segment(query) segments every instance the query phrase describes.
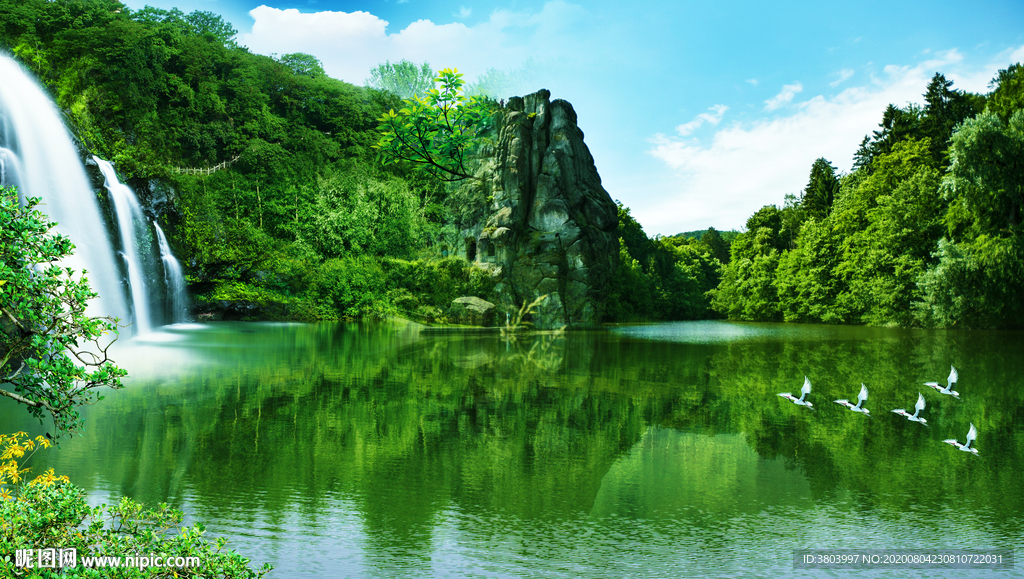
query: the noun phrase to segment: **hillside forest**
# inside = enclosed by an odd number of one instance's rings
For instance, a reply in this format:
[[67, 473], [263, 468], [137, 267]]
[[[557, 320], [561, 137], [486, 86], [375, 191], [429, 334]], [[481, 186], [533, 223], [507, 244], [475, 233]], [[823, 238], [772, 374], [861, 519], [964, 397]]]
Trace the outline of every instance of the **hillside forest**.
[[[161, 224], [184, 268], [198, 313], [219, 309], [239, 318], [329, 320], [397, 315], [428, 322], [446, 322], [446, 308], [456, 296], [488, 294], [490, 278], [458, 254], [460, 231], [477, 219], [486, 199], [461, 199], [459, 189], [401, 163], [381, 165], [373, 148], [380, 137], [378, 119], [414, 93], [430, 87], [435, 74], [428, 63], [382, 63], [360, 87], [327, 76], [317, 58], [307, 54], [257, 55], [235, 42], [236, 31], [217, 14], [150, 8], [135, 11], [114, 0], [0, 0], [0, 48], [20, 61], [49, 91], [83, 149], [111, 161]], [[751, 215], [743, 232], [704, 231], [649, 238], [624, 204], [619, 203], [620, 262], [605, 307], [605, 322], [725, 318], [938, 327], [1021, 327], [1024, 311], [1016, 298], [1024, 289], [1021, 233], [1024, 175], [1024, 69], [1015, 64], [999, 72], [986, 95], [965, 93], [937, 73], [924, 91], [924, 105], [888, 106], [878, 130], [864, 138], [851, 173], [842, 175], [824, 158], [814, 162], [805, 189]], [[501, 71], [491, 70], [465, 89], [491, 99], [493, 115], [501, 115]], [[191, 174], [183, 169], [223, 165], [227, 168], [210, 174]]]

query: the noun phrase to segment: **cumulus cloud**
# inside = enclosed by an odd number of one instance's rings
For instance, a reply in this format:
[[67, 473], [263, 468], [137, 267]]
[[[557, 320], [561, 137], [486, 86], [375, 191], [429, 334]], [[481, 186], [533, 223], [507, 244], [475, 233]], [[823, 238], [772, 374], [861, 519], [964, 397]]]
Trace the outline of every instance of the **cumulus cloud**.
[[838, 74], [838, 78], [834, 81], [830, 83], [830, 86], [835, 87], [844, 82], [854, 75], [854, 71], [851, 69], [842, 69]]
[[983, 93], [996, 70], [1016, 56], [1024, 56], [1023, 48], [1001, 54], [989, 65], [969, 67], [958, 66], [964, 58], [955, 50], [937, 54], [933, 59], [915, 66], [889, 66], [861, 86], [849, 87], [833, 97], [816, 96], [794, 104], [795, 111], [790, 114], [730, 125], [717, 131], [706, 141], [657, 134], [650, 139], [652, 146], [647, 152], [675, 171], [674, 181], [666, 185], [666, 194], [648, 205], [634, 207], [634, 215], [648, 231], [668, 233], [714, 226], [727, 229], [740, 227], [751, 214], [765, 204], [781, 204], [786, 193], [798, 193], [805, 183], [814, 160], [823, 156], [843, 171], [851, 170], [853, 155], [865, 135], [876, 129], [886, 105], [922, 102], [924, 89], [936, 70], [949, 71], [945, 74], [960, 89]]
[[792, 101], [795, 95], [803, 90], [803, 85], [798, 82], [791, 85], [784, 85], [781, 92], [774, 97], [766, 101], [764, 110], [769, 111], [775, 110]]
[[[416, 63], [427, 61], [435, 68], [456, 67], [470, 79], [490, 68], [515, 68], [528, 58], [554, 58], [573, 53], [574, 31], [588, 14], [584, 7], [562, 0], [551, 0], [538, 12], [531, 13], [500, 10], [493, 12], [488, 20], [471, 27], [459, 22], [440, 24], [427, 20], [419, 20], [398, 31], [390, 31], [388, 22], [368, 12], [327, 11], [303, 13], [295, 9], [279, 9], [262, 5], [249, 12], [254, 21], [251, 31], [239, 34], [239, 42], [254, 52], [262, 54], [304, 52], [320, 58], [328, 75], [356, 84], [362, 84], [376, 65], [386, 60], [395, 61], [407, 59]], [[472, 10], [463, 6], [457, 16], [466, 18]]]
[[728, 108], [727, 106], [719, 104], [708, 108], [712, 112], [699, 114], [691, 121], [680, 125], [676, 127], [677, 133], [681, 136], [687, 136], [706, 122], [713, 125], [718, 125]]
[[472, 9], [464, 6], [460, 6], [459, 12], [453, 15], [459, 18], [465, 19], [469, 17], [472, 13]]

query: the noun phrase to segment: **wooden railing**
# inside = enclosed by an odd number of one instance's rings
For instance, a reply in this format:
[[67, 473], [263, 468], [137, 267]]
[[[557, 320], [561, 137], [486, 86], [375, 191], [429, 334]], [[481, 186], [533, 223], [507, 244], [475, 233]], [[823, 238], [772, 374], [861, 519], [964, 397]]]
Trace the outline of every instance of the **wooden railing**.
[[234, 164], [241, 156], [235, 156], [234, 158], [209, 168], [192, 168], [170, 167], [171, 171], [177, 174], [196, 175], [209, 175], [213, 173], [226, 168]]

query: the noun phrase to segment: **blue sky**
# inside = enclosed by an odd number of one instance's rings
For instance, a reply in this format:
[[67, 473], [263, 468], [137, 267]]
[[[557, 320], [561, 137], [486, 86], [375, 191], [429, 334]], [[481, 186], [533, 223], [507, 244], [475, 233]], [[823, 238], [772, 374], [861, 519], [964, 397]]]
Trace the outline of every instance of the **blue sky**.
[[726, 0], [717, 2], [505, 1], [333, 0], [131, 0], [124, 3], [135, 10], [145, 5], [217, 12], [239, 29], [239, 42], [260, 54], [306, 52], [319, 57], [329, 75], [362, 85], [374, 65], [385, 60], [428, 61], [435, 69], [456, 67], [471, 80], [491, 67], [507, 70], [525, 68], [529, 79], [518, 93], [544, 88], [573, 104], [607, 191], [628, 206], [649, 234], [670, 234], [713, 226], [719, 229], [741, 229], [747, 217], [765, 204], [781, 204], [785, 194], [801, 192], [815, 158], [825, 157], [842, 171], [849, 171], [860, 139], [876, 128], [887, 103], [919, 102], [932, 74], [942, 72], [961, 89], [984, 93], [997, 70], [1024, 59], [1024, 1], [963, 1], [774, 2]]

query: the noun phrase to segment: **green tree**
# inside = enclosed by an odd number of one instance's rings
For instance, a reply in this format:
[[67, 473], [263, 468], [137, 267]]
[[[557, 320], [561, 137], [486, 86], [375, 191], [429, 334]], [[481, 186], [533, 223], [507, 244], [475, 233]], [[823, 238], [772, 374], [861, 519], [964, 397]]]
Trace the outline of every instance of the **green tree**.
[[465, 163], [466, 150], [490, 117], [491, 108], [488, 102], [472, 97], [467, 98], [462, 94], [463, 76], [453, 69], [443, 69], [435, 80], [441, 85], [440, 89], [430, 89], [424, 97], [415, 96], [404, 101], [405, 106], [397, 113], [392, 109], [379, 118], [381, 138], [374, 147], [378, 152], [378, 159], [385, 165], [404, 161], [442, 181], [458, 181], [472, 177]]
[[984, 318], [987, 310], [991, 311], [994, 304], [988, 303], [978, 281], [985, 279], [983, 268], [973, 256], [969, 246], [952, 242], [946, 239], [940, 239], [936, 253], [937, 263], [919, 276], [918, 285], [921, 291], [921, 300], [914, 304], [914, 312], [920, 324], [927, 327], [958, 327], [969, 326]]
[[409, 99], [426, 96], [436, 81], [435, 74], [427, 61], [418, 66], [405, 59], [393, 64], [388, 61], [377, 65], [371, 72], [371, 76], [367, 81], [367, 85], [376, 89], [390, 92], [404, 99]]
[[[942, 184], [943, 191], [950, 204], [945, 220], [953, 243], [941, 247], [938, 253], [939, 263], [921, 279], [927, 291], [922, 300], [926, 320], [940, 324], [953, 322], [963, 326], [990, 327], [1018, 327], [1024, 323], [1024, 306], [1019, 298], [1024, 292], [1024, 242], [1022, 238], [1024, 215], [1024, 110], [1017, 110], [1005, 124], [995, 112], [987, 111], [963, 123], [952, 137], [950, 151], [951, 167]], [[956, 282], [961, 271], [977, 273], [970, 285], [957, 285], [963, 294], [972, 298], [969, 308], [961, 307], [945, 294], [948, 290], [940, 284], [951, 277]]]
[[536, 67], [536, 63], [531, 57], [521, 68], [504, 70], [490, 68], [482, 74], [478, 76], [475, 82], [466, 86], [466, 94], [471, 95], [487, 96], [496, 99], [504, 99], [517, 94], [525, 94], [530, 91], [531, 78], [534, 76], [533, 71]]
[[809, 181], [800, 198], [800, 205], [807, 216], [816, 218], [820, 220], [825, 218], [830, 212], [836, 196], [839, 192], [840, 182], [836, 172], [836, 168], [830, 162], [823, 158], [818, 158], [812, 166]]
[[1003, 122], [1008, 122], [1013, 113], [1024, 108], [1024, 67], [1020, 63], [1016, 63], [1003, 70], [999, 70], [996, 77], [991, 82], [989, 86], [994, 90], [989, 96], [986, 106], [988, 110], [998, 115]]
[[834, 274], [839, 260], [840, 243], [831, 222], [820, 222], [812, 218], [803, 224], [796, 247], [781, 256], [776, 275], [776, 283], [783, 319], [788, 322], [810, 322], [843, 323], [849, 321], [849, 311], [837, 306], [837, 298], [846, 288], [845, 282]]
[[871, 164], [876, 156], [891, 152], [894, 145], [907, 137], [918, 138], [922, 136], [922, 124], [923, 110], [917, 105], [911, 103], [904, 109], [891, 104], [885, 109], [880, 126], [881, 130], [876, 130], [870, 135], [865, 137], [854, 157], [854, 168], [864, 170], [870, 173], [872, 171]]
[[304, 53], [289, 53], [281, 56], [278, 61], [291, 69], [294, 74], [314, 78], [322, 76], [326, 74], [319, 59], [312, 55]]
[[113, 340], [104, 343], [106, 335], [117, 335], [116, 321], [109, 318], [86, 316], [86, 303], [97, 295], [91, 290], [85, 277], [74, 279], [73, 269], [61, 267], [59, 261], [71, 255], [74, 247], [67, 237], [48, 233], [53, 224], [34, 208], [41, 200], [30, 197], [23, 208], [14, 189], [0, 189], [0, 340], [0, 394], [25, 405], [32, 414], [41, 419], [48, 413], [52, 418], [56, 435], [75, 432], [83, 425], [77, 407], [102, 399], [95, 390], [102, 387], [121, 388], [120, 378], [127, 374], [109, 359], [107, 351]]
[[717, 259], [724, 264], [729, 263], [729, 244], [725, 241], [720, 233], [715, 228], [711, 227], [700, 237], [700, 243], [705, 246], [708, 253], [713, 257]]
[[949, 220], [954, 236], [966, 228], [972, 237], [987, 236], [1009, 237], [1019, 235], [1024, 214], [1024, 109], [1013, 114], [1007, 123], [1003, 122], [995, 112], [986, 112], [964, 122], [952, 137], [950, 149], [951, 165], [949, 175], [944, 184], [949, 197], [955, 199]]
[[946, 79], [941, 73], [936, 73], [930, 82], [924, 95], [925, 105], [923, 112], [922, 125], [923, 135], [931, 140], [931, 153], [936, 166], [944, 166], [947, 162], [945, 153], [954, 128], [965, 119], [980, 113], [984, 106], [984, 98], [958, 90], [952, 89], [953, 82]]
[[206, 35], [210, 36], [221, 44], [228, 47], [233, 47], [237, 46], [233, 38], [237, 35], [237, 30], [227, 22], [223, 20], [221, 16], [209, 11], [193, 11], [185, 17], [185, 21], [191, 26], [194, 33], [202, 36]]
[[722, 269], [721, 280], [717, 288], [708, 292], [714, 310], [732, 319], [759, 321], [769, 321], [781, 319], [781, 315], [775, 278], [782, 253], [781, 244], [782, 213], [775, 205], [766, 205], [747, 220], [747, 231], [736, 238], [732, 244], [729, 264]]
[[848, 312], [851, 320], [876, 325], [914, 325], [911, 304], [919, 298], [917, 279], [931, 260], [931, 253], [942, 234], [943, 202], [939, 193], [940, 173], [932, 164], [929, 139], [907, 139], [896, 144], [892, 152], [878, 157], [873, 164], [874, 172], [851, 186], [843, 207], [831, 224], [841, 235], [841, 256], [834, 273], [848, 287], [836, 297], [836, 306]]

